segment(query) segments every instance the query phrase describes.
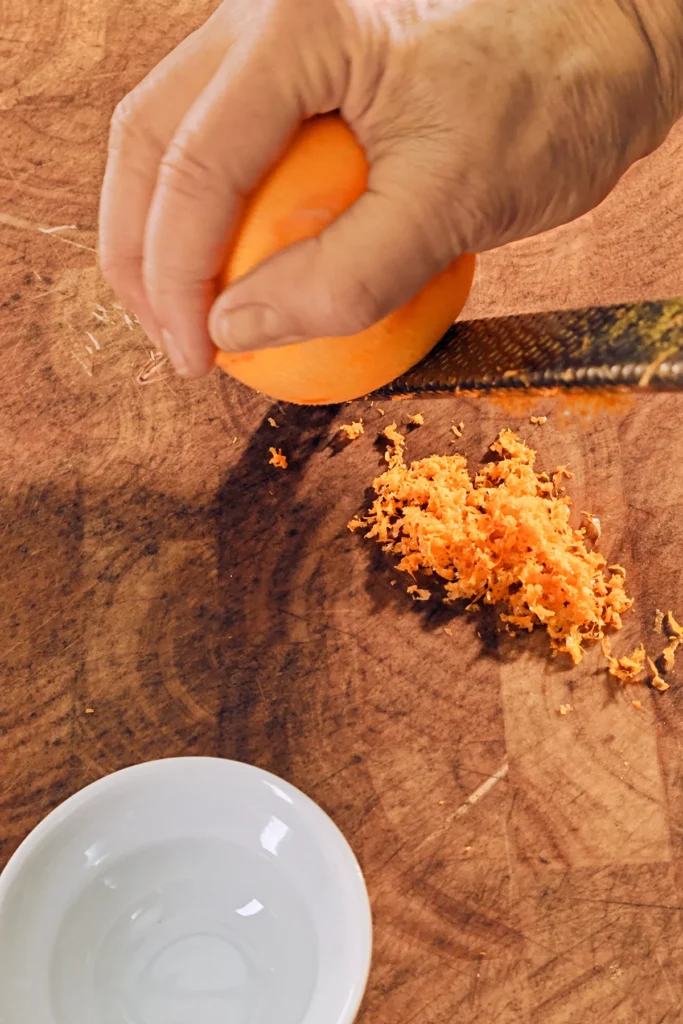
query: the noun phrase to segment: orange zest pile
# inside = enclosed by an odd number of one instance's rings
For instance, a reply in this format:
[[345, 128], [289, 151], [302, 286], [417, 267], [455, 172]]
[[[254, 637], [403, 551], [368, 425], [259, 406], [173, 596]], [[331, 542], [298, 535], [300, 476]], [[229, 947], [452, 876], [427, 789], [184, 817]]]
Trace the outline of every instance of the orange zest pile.
[[[383, 545], [384, 550], [400, 558], [396, 568], [413, 576], [438, 577], [443, 583], [446, 601], [466, 600], [470, 609], [482, 604], [501, 606], [501, 618], [510, 632], [545, 627], [555, 653], [564, 651], [578, 665], [588, 642], [604, 641], [609, 666], [622, 681], [632, 681], [645, 667], [646, 652], [641, 646], [628, 658], [612, 659], [606, 632], [622, 628], [622, 616], [634, 603], [625, 590], [625, 572], [618, 564], [608, 567], [604, 556], [586, 545], [586, 532], [570, 524], [571, 500], [561, 492], [562, 479], [571, 475], [563, 466], [552, 476], [534, 469], [536, 453], [509, 430], [502, 430], [491, 449], [499, 458], [486, 464], [472, 477], [463, 454], [435, 455], [406, 464], [404, 457], [405, 438], [392, 423], [383, 433], [390, 443], [384, 455], [389, 466], [374, 482], [375, 499], [367, 515], [348, 524], [352, 530], [368, 527], [365, 536]], [[423, 601], [429, 592], [413, 583], [408, 589], [413, 597]]]

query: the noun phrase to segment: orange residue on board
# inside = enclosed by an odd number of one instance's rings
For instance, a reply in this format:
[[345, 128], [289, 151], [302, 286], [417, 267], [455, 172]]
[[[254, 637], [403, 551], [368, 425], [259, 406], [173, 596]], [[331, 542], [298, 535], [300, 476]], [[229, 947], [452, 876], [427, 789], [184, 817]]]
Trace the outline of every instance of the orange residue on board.
[[[569, 391], [554, 388], [541, 391], [543, 398], [553, 398], [553, 422], [562, 426], [572, 422], [573, 418], [593, 420], [605, 414], [613, 414], [622, 415], [632, 410], [636, 402], [636, 398], [632, 390]], [[521, 391], [491, 391], [486, 394], [487, 401], [495, 404], [509, 417], [528, 417], [531, 402], [537, 400], [539, 392], [528, 393]]]

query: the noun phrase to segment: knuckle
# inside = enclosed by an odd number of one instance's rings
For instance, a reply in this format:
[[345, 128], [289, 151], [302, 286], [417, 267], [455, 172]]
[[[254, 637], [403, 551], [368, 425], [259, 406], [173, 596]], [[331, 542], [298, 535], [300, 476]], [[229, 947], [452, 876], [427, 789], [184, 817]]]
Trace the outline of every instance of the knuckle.
[[384, 307], [379, 297], [372, 289], [369, 283], [358, 277], [353, 277], [331, 300], [330, 320], [338, 326], [339, 333], [344, 335], [356, 333], [372, 326], [388, 312]]
[[122, 275], [120, 264], [108, 255], [100, 251], [99, 256], [99, 263], [100, 271], [105, 281], [117, 294]]
[[110, 122], [109, 137], [109, 155], [116, 154], [124, 158], [135, 166], [142, 160], [148, 160], [151, 154], [158, 158], [163, 151], [163, 143], [154, 128], [155, 120], [152, 112], [136, 89], [121, 99], [115, 108]]
[[172, 142], [160, 162], [159, 173], [159, 181], [161, 185], [182, 196], [194, 199], [214, 188], [216, 173], [210, 162], [202, 157], [191, 140], [180, 140]]
[[188, 273], [186, 268], [176, 260], [170, 260], [167, 255], [156, 255], [146, 257], [142, 264], [141, 273], [142, 279], [148, 292], [153, 293], [158, 301], [163, 302], [169, 299], [176, 298], [187, 290], [187, 283]]
[[132, 135], [136, 134], [139, 121], [139, 114], [137, 104], [134, 97], [134, 93], [129, 93], [119, 101], [114, 110], [111, 120], [109, 138], [110, 149], [120, 149]]
[[116, 290], [116, 285], [118, 281], [122, 276], [123, 269], [122, 262], [118, 256], [113, 252], [109, 245], [105, 245], [101, 239], [98, 251], [98, 260], [100, 271], [109, 285]]
[[130, 301], [132, 294], [131, 281], [136, 279], [140, 271], [140, 260], [133, 257], [125, 257], [113, 252], [100, 248], [99, 257], [99, 265], [102, 276], [114, 292], [124, 301]]
[[188, 261], [183, 251], [176, 253], [167, 250], [148, 253], [141, 264], [141, 278], [146, 293], [162, 308], [167, 304], [190, 303], [206, 308], [210, 307], [214, 295], [213, 284], [193, 261]]

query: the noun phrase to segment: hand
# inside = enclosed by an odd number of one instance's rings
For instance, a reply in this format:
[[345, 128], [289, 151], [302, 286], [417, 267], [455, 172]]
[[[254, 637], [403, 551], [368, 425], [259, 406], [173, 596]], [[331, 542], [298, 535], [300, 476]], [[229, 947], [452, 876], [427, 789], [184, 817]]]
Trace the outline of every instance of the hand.
[[[599, 203], [633, 162], [656, 148], [683, 109], [683, 8], [678, 0], [225, 0], [204, 27], [184, 41], [120, 104], [114, 116], [101, 207], [100, 253], [103, 272], [123, 302], [134, 310], [152, 341], [165, 349], [179, 372], [196, 377], [212, 368], [214, 344], [233, 352], [311, 337], [355, 333], [395, 309], [461, 252], [486, 250], [567, 222]], [[371, 167], [368, 193], [320, 236], [279, 253], [217, 296], [215, 283], [242, 200], [277, 157], [301, 119], [339, 108], [366, 150]]]

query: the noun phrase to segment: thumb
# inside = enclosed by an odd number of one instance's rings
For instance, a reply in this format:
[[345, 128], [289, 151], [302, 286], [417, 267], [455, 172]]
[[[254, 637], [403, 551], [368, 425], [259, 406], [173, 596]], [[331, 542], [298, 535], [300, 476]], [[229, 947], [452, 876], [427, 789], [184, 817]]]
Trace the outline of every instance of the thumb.
[[215, 301], [209, 317], [209, 330], [214, 343], [225, 352], [236, 352], [279, 346], [311, 338], [355, 334], [375, 323], [414, 296], [435, 274], [444, 269], [457, 254], [443, 235], [442, 220], [428, 215], [435, 207], [413, 186], [413, 198], [405, 184], [405, 162], [400, 173], [397, 160], [388, 158], [371, 172], [368, 191], [319, 236], [296, 244], [276, 254], [230, 286]]

